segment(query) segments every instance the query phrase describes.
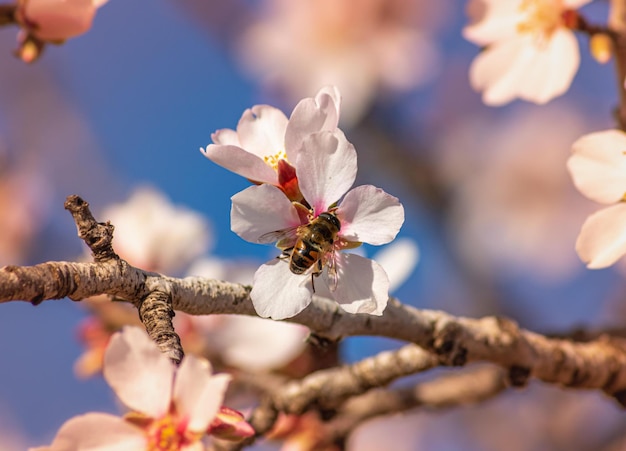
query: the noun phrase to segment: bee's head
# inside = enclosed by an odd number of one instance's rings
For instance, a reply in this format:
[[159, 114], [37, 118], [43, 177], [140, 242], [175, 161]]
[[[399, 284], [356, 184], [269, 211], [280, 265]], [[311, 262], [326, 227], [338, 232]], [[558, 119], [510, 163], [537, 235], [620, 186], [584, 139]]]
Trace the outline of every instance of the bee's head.
[[335, 214], [328, 212], [324, 212], [319, 215], [319, 217], [324, 219], [331, 223], [334, 227], [336, 227], [337, 231], [341, 230], [341, 225], [339, 220]]

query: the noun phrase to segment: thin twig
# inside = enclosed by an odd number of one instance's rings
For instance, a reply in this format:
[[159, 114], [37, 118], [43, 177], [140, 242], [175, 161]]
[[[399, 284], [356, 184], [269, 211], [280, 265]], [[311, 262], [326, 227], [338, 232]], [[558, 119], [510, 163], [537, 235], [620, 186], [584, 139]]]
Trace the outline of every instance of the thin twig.
[[478, 366], [459, 373], [450, 374], [430, 381], [419, 383], [413, 386], [391, 389], [377, 389], [349, 400], [340, 408], [336, 417], [327, 424], [324, 435], [328, 443], [342, 443], [351, 432], [359, 425], [371, 418], [403, 412], [419, 407], [425, 408], [430, 410], [476, 404], [493, 397], [502, 392], [507, 386], [507, 380], [505, 372], [500, 368], [493, 366]]
[[613, 51], [616, 62], [615, 67], [620, 103], [616, 110], [616, 116], [620, 129], [626, 130], [626, 89], [624, 85], [626, 77], [626, 0], [610, 0], [610, 6], [608, 24], [609, 28], [614, 31], [613, 40]]

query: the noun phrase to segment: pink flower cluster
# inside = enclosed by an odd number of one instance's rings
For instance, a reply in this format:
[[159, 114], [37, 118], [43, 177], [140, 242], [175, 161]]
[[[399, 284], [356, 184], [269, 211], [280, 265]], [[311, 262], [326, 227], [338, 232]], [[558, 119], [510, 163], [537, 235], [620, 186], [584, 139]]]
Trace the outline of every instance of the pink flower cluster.
[[284, 252], [284, 258], [275, 259], [261, 266], [255, 273], [251, 298], [258, 315], [281, 320], [296, 315], [309, 305], [314, 294], [334, 299], [348, 312], [381, 315], [388, 301], [389, 281], [383, 268], [372, 260], [353, 254], [338, 252], [365, 243], [380, 245], [388, 243], [395, 238], [404, 220], [404, 210], [398, 199], [373, 186], [361, 186], [350, 190], [356, 178], [357, 162], [356, 150], [338, 127], [340, 98], [337, 87], [325, 87], [313, 98], [307, 98], [297, 103], [289, 119], [278, 109], [265, 105], [258, 105], [244, 112], [236, 130], [222, 129], [211, 135], [214, 143], [201, 150], [207, 158], [251, 180], [256, 185], [232, 196], [231, 229], [246, 241], [265, 244], [275, 242]]
[[254, 434], [252, 427], [244, 421], [240, 413], [221, 405], [231, 376], [225, 374], [213, 375], [208, 361], [187, 355], [177, 369], [142, 329], [128, 326], [111, 338], [104, 357], [104, 377], [122, 402], [130, 411], [122, 417], [104, 413], [90, 413], [72, 418], [63, 424], [50, 446], [37, 448], [30, 451], [103, 450], [177, 450], [198, 451], [206, 449], [202, 441], [208, 434], [230, 440], [240, 440]]

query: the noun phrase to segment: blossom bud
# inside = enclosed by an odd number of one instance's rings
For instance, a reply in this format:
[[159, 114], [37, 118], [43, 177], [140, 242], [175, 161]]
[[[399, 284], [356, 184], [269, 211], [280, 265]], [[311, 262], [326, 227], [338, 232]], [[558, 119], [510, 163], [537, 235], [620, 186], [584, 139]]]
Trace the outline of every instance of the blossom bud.
[[15, 51], [15, 55], [19, 58], [26, 63], [31, 63], [35, 61], [40, 57], [44, 47], [44, 43], [35, 37], [29, 34], [23, 33], [18, 34], [18, 47]]
[[613, 52], [612, 42], [610, 37], [604, 33], [596, 33], [591, 37], [590, 42], [590, 51], [592, 56], [598, 63], [603, 64], [607, 63], [611, 59]]
[[21, 0], [18, 4], [16, 17], [21, 26], [39, 39], [45, 41], [60, 43], [68, 39], [82, 34], [90, 29], [97, 8], [106, 2], [101, 0]]
[[253, 436], [255, 432], [251, 425], [244, 420], [243, 414], [233, 409], [224, 406], [223, 405], [206, 432], [219, 439], [234, 441], [240, 441], [246, 438]]

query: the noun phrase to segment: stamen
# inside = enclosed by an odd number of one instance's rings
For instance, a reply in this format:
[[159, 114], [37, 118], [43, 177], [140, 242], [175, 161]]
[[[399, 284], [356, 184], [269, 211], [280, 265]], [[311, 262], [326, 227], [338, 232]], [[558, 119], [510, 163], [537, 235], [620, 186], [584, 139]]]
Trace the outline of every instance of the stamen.
[[563, 14], [564, 9], [561, 0], [522, 0], [519, 9], [525, 15], [524, 19], [517, 24], [517, 29], [519, 33], [530, 33], [535, 36], [538, 45], [544, 45], [552, 33], [558, 28], [563, 25]]
[[264, 156], [264, 159], [265, 163], [272, 167], [275, 170], [277, 170], [279, 161], [282, 159], [283, 160], [287, 160], [287, 158], [286, 154], [284, 150], [279, 150], [276, 154], [272, 155], [268, 155]]
[[148, 426], [146, 431], [147, 437], [147, 451], [176, 451], [180, 450], [182, 446], [190, 444], [198, 438], [191, 438], [180, 428], [176, 417], [169, 414], [159, 419], [154, 421]]

